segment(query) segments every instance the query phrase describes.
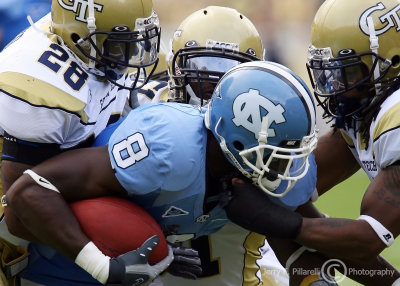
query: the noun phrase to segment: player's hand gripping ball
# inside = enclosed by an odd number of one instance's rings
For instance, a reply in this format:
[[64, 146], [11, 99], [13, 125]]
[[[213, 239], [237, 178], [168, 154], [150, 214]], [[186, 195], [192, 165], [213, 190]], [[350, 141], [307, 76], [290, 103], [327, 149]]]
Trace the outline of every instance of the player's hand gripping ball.
[[116, 257], [129, 251], [134, 250], [141, 246], [147, 239], [154, 235], [159, 235], [160, 241], [149, 257], [149, 264], [153, 265], [165, 258], [168, 253], [168, 246], [164, 235], [160, 227], [157, 223], [144, 209], [130, 201], [116, 197], [101, 197], [99, 198], [78, 201], [69, 205], [77, 218], [83, 231], [104, 254], [112, 257]]

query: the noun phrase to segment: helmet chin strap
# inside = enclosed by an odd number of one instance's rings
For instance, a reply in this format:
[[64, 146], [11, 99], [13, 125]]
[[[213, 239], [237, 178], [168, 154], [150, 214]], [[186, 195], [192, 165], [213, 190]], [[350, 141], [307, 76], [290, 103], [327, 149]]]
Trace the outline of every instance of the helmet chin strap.
[[197, 97], [189, 83], [184, 88], [186, 89], [186, 93], [189, 94], [190, 98], [188, 103], [192, 105], [199, 106], [201, 106], [201, 102], [200, 98]]
[[46, 31], [43, 30], [38, 27], [37, 26], [33, 21], [33, 20], [30, 15], [27, 15], [27, 19], [31, 27], [36, 31], [45, 35], [49, 36], [53, 36], [53, 35], [57, 37], [58, 42], [64, 47], [66, 47], [65, 43], [61, 36], [58, 35], [53, 32], [53, 28], [51, 23], [50, 28], [50, 32]]
[[[378, 55], [378, 51], [379, 45], [374, 26], [374, 23], [371, 16], [370, 15], [367, 19], [368, 26], [370, 37], [369, 35], [370, 44], [370, 48], [373, 53], [377, 55]], [[377, 80], [380, 76], [379, 66], [379, 62], [376, 63], [374, 70], [374, 80]], [[375, 83], [376, 94], [378, 94], [380, 89], [381, 84], [379, 83]], [[374, 55], [372, 55], [372, 62], [376, 61], [375, 60]]]
[[[268, 117], [266, 116], [264, 116], [261, 123], [261, 129], [258, 135], [259, 135], [258, 141], [260, 146], [263, 145], [265, 145], [267, 143], [268, 135]], [[262, 169], [263, 167], [263, 162], [262, 162], [264, 155], [264, 150], [262, 147], [260, 150], [260, 154], [261, 156], [257, 158], [256, 162], [256, 166], [258, 169]]]
[[282, 181], [281, 179], [277, 179], [273, 181], [266, 179], [265, 177], [259, 176], [259, 178], [257, 180], [257, 185], [266, 193], [274, 197], [283, 197], [290, 189], [284, 192], [279, 194], [275, 193], [275, 190], [281, 185]]
[[[263, 190], [269, 194], [270, 194], [278, 188], [281, 183], [281, 179], [277, 179], [273, 181], [271, 181], [262, 176], [257, 176], [259, 177], [255, 180], [258, 184]], [[258, 141], [260, 146], [264, 145], [267, 143], [268, 135], [268, 117], [264, 116], [261, 123], [261, 129], [258, 135], [259, 135]], [[264, 149], [260, 147], [259, 153], [260, 151], [260, 156], [257, 157], [256, 163], [256, 167], [261, 170], [263, 169], [263, 162], [262, 162], [264, 155]]]
[[234, 155], [230, 152], [226, 144], [226, 142], [223, 136], [221, 136], [218, 132], [218, 127], [221, 122], [222, 118], [223, 117], [220, 117], [215, 127], [215, 129], [214, 131], [220, 140], [220, 147], [225, 154], [231, 159], [237, 169], [244, 175], [248, 178], [252, 178], [252, 175], [244, 169], [241, 165], [237, 160]]
[[[54, 33], [45, 31], [40, 29], [40, 28], [36, 26], [36, 25], [33, 21], [30, 15], [27, 15], [27, 19], [31, 27], [36, 31], [43, 34], [48, 35], [54, 35]], [[58, 37], [60, 38], [59, 35]]]
[[[90, 33], [92, 33], [96, 31], [95, 17], [94, 12], [94, 0], [88, 0], [88, 8], [87, 27]], [[91, 44], [90, 56], [94, 58], [96, 57], [96, 51], [92, 45]], [[91, 59], [89, 59], [89, 69], [95, 69], [95, 61]], [[96, 41], [96, 35], [92, 35], [91, 38], [94, 43], [98, 43]]]

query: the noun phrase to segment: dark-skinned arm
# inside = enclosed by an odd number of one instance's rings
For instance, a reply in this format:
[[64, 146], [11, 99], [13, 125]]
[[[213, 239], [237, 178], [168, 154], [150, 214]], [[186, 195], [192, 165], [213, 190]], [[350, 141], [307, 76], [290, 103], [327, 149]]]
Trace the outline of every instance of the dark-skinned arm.
[[[371, 261], [366, 262], [354, 261], [347, 259], [341, 259], [348, 271], [350, 269], [357, 270], [352, 272], [347, 271], [347, 276], [353, 280], [363, 285], [372, 286], [390, 286], [394, 281], [400, 277], [400, 274], [397, 269], [381, 256], [377, 256]], [[291, 278], [290, 283], [292, 285], [299, 285], [300, 281], [306, 276], [307, 271], [295, 271], [297, 270], [310, 269], [321, 269], [324, 263], [329, 263], [328, 260], [336, 257], [337, 256], [327, 257], [319, 252], [313, 252], [305, 251], [291, 266], [289, 273]], [[285, 265], [289, 257], [296, 249], [300, 247], [296, 242], [289, 240], [273, 238], [268, 238], [268, 241], [281, 263]], [[302, 214], [303, 217], [316, 218], [323, 218], [324, 217], [312, 203], [308, 202], [307, 203], [299, 207], [296, 211]], [[344, 269], [338, 269], [339, 271]]]
[[[281, 239], [268, 239], [281, 262], [285, 264], [288, 258], [298, 246], [292, 244], [291, 240], [282, 240], [282, 238], [294, 239], [310, 248], [318, 250], [324, 256], [331, 258], [339, 258], [345, 263], [347, 267], [355, 269], [393, 271], [384, 276], [367, 276], [358, 275], [351, 278], [365, 285], [391, 285], [400, 275], [398, 271], [384, 259], [378, 255], [385, 246], [366, 221], [342, 219], [320, 218], [310, 218], [320, 215], [316, 209], [303, 206], [299, 210], [308, 217], [299, 218], [300, 215], [274, 204], [268, 199], [267, 195], [246, 180], [232, 179], [232, 198], [226, 209], [229, 218], [236, 223], [249, 230], [269, 236], [274, 236]], [[344, 225], [349, 222], [361, 224], [365, 229], [358, 230], [352, 225], [345, 229], [341, 229], [340, 225], [336, 228], [327, 228], [321, 235], [319, 227], [324, 226], [330, 222], [336, 223], [340, 222]], [[306, 253], [303, 258], [298, 261], [294, 266], [306, 268], [312, 258], [316, 258], [316, 253]], [[378, 245], [379, 250], [370, 252], [368, 258], [363, 252], [371, 246], [369, 238]], [[304, 230], [304, 221], [317, 222], [315, 228], [310, 230]], [[355, 237], [360, 237], [360, 242], [354, 241]], [[309, 241], [310, 236], [314, 239]]]
[[[8, 190], [6, 194], [7, 204], [6, 221], [11, 233], [32, 241], [32, 235], [38, 241], [51, 246], [59, 252], [72, 259], [76, 257], [82, 247], [88, 243], [89, 239], [83, 234], [75, 217], [69, 207], [68, 202], [94, 197], [109, 195], [118, 195], [124, 192], [114, 175], [108, 156], [107, 146], [69, 151], [54, 157], [31, 169], [55, 186], [60, 193], [41, 187], [27, 174], [22, 175]], [[15, 228], [12, 220], [8, 221], [10, 210], [16, 215], [26, 229]], [[53, 231], [59, 229], [63, 231]]]
[[[32, 178], [29, 174], [24, 174], [11, 186], [6, 195], [7, 208], [11, 209], [26, 228], [38, 241], [50, 246], [70, 259], [87, 271], [101, 283], [109, 285], [137, 285], [139, 281], [146, 285], [169, 266], [173, 259], [172, 249], [170, 247], [167, 257], [154, 265], [148, 265], [148, 257], [161, 238], [155, 236], [148, 238], [138, 249], [134, 249], [111, 259], [100, 251], [82, 231], [76, 218], [69, 207], [67, 202], [110, 195], [120, 195], [126, 193], [115, 177], [108, 155], [107, 146], [97, 147], [68, 151], [60, 155], [55, 156], [32, 169], [40, 177]], [[39, 185], [44, 181], [46, 186], [52, 185], [55, 189], [47, 188]]]
[[[363, 220], [358, 220], [338, 218], [324, 218], [320, 219], [310, 218], [303, 218], [301, 229], [296, 241], [311, 248], [315, 248], [328, 255], [356, 260], [367, 261], [375, 258], [386, 246], [367, 222]], [[399, 223], [400, 217], [400, 166], [390, 166], [381, 171], [371, 183], [367, 189], [362, 201], [361, 208], [361, 214], [371, 216], [377, 220], [396, 237], [400, 234], [400, 227]]]
[[327, 132], [319, 138], [316, 150], [314, 150], [315, 160], [317, 164], [317, 188], [319, 195], [321, 195], [336, 185], [353, 175], [360, 167], [357, 161], [354, 157], [349, 148], [340, 131], [334, 132], [333, 129]]
[[[6, 194], [10, 187], [23, 173], [27, 169], [31, 168], [31, 165], [5, 160], [1, 160], [1, 170], [2, 180], [3, 194]], [[38, 240], [27, 230], [14, 213], [11, 208], [3, 207], [5, 217], [7, 218], [7, 224], [10, 232], [15, 235], [26, 238], [27, 240], [34, 241]]]

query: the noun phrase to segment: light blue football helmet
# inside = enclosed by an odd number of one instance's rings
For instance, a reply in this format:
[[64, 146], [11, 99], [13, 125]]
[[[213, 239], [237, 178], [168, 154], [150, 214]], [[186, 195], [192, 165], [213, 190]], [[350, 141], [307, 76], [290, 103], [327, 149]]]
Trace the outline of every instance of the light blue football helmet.
[[[240, 64], [228, 71], [221, 79], [217, 85], [207, 109], [205, 116], [205, 124], [212, 132], [218, 141], [227, 159], [243, 174], [249, 178], [265, 192], [270, 195], [277, 197], [283, 197], [293, 187], [296, 182], [306, 174], [309, 166], [308, 157], [315, 148], [317, 143], [316, 126], [316, 113], [314, 100], [305, 83], [291, 70], [279, 64], [266, 61], [257, 61]], [[281, 183], [287, 183], [286, 189], [279, 193], [274, 192]]]

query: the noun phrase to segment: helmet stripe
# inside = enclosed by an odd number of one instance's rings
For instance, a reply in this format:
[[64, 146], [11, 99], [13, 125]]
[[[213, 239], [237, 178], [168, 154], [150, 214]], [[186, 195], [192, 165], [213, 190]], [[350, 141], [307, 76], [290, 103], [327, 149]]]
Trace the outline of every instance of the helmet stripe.
[[[310, 120], [309, 133], [313, 132], [315, 127], [316, 119], [315, 105], [310, 92], [304, 83], [301, 82], [299, 77], [297, 77], [285, 67], [279, 64], [270, 62], [258, 62], [256, 67], [258, 68], [262, 67], [272, 73], [283, 81], [287, 82], [299, 96], [302, 101], [307, 108], [305, 108], [308, 114]], [[250, 63], [243, 64], [242, 67], [246, 65], [250, 66], [255, 63]]]

